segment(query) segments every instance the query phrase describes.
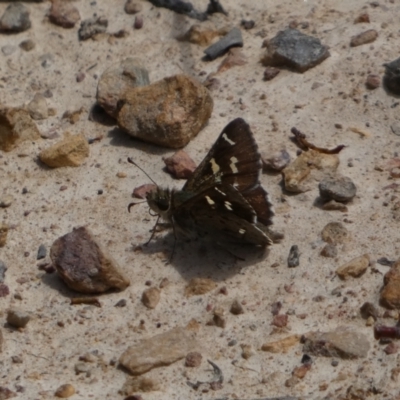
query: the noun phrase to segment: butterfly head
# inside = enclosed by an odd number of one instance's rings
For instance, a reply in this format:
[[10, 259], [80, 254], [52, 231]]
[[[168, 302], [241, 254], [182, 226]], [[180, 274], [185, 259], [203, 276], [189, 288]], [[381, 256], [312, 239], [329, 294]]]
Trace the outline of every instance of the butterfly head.
[[160, 188], [158, 186], [151, 191], [147, 193], [146, 198], [148, 204], [151, 209], [152, 210], [163, 218], [165, 219], [169, 219], [171, 208], [171, 191], [168, 189]]

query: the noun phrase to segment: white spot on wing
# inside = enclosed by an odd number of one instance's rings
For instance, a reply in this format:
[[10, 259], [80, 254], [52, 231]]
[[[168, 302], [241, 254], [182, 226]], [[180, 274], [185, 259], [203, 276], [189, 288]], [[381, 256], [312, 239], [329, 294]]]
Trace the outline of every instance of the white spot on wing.
[[220, 171], [220, 167], [219, 166], [216, 162], [214, 158], [213, 157], [210, 161], [212, 170], [214, 174], [216, 174]]
[[208, 203], [208, 204], [212, 206], [216, 204], [215, 203], [209, 196], [205, 196], [206, 200]]
[[224, 196], [226, 196], [226, 194], [217, 188], [215, 187], [214, 189]]
[[236, 166], [237, 161], [238, 163], [238, 159], [236, 157], [232, 156], [230, 159], [231, 163], [230, 162], [230, 167], [233, 173], [237, 173], [238, 172], [238, 168]]
[[239, 229], [239, 233], [241, 234], [245, 234], [246, 232], [246, 230], [244, 229]]
[[226, 208], [231, 211], [233, 210], [231, 206], [233, 205], [229, 202], [227, 201], [224, 202]]
[[228, 137], [226, 133], [225, 132], [222, 136], [223, 139], [231, 145], [235, 145], [236, 143], [230, 139]]

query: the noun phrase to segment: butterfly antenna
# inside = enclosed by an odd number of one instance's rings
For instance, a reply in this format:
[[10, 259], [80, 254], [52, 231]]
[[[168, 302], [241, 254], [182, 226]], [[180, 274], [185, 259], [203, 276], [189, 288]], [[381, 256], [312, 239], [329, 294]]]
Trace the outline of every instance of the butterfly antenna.
[[146, 202], [147, 202], [147, 200], [143, 200], [145, 201], [133, 202], [128, 205], [128, 212], [130, 212], [130, 209], [134, 206], [138, 204], [140, 204]]
[[[128, 157], [127, 161], [135, 166], [145, 174], [156, 186], [158, 186], [156, 182], [149, 176], [147, 172], [143, 169], [135, 162], [129, 157]], [[130, 203], [133, 204], [135, 203]]]

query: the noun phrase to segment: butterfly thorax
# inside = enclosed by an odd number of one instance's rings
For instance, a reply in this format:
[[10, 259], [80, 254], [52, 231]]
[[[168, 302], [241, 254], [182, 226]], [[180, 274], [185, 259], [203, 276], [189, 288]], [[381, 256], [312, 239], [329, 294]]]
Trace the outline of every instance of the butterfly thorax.
[[146, 199], [148, 204], [151, 210], [153, 211], [162, 218], [167, 221], [171, 221], [172, 211], [172, 204], [173, 190], [157, 187], [148, 193], [147, 192]]

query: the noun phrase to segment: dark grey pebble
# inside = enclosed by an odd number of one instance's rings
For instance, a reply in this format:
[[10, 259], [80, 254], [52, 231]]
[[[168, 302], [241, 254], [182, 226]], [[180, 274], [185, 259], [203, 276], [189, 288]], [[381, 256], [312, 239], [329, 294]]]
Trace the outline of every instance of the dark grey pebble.
[[241, 26], [246, 30], [250, 30], [250, 29], [254, 28], [255, 24], [255, 21], [253, 20], [242, 20], [241, 22]]
[[31, 22], [29, 16], [30, 13], [27, 7], [20, 2], [14, 2], [7, 6], [5, 11], [0, 20], [0, 32], [15, 33], [25, 31], [31, 27]]
[[184, 14], [188, 16], [202, 21], [207, 19], [207, 14], [203, 12], [196, 11], [192, 4], [190, 2], [186, 2], [181, 0], [149, 0], [150, 3], [157, 7], [161, 7], [169, 9], [175, 12], [180, 14]]
[[375, 321], [378, 319], [379, 315], [379, 311], [375, 305], [369, 302], [365, 302], [360, 308], [360, 310], [361, 316], [365, 319], [369, 319], [367, 318], [372, 317]]
[[222, 38], [217, 42], [205, 49], [204, 52], [208, 60], [213, 60], [221, 56], [227, 52], [231, 47], [243, 47], [243, 41], [241, 31], [239, 28], [235, 27]]
[[7, 270], [7, 268], [5, 264], [1, 259], [0, 262], [0, 283], [3, 283], [5, 279], [5, 274]]
[[126, 299], [122, 299], [118, 301], [115, 305], [115, 307], [125, 307], [127, 303]]
[[47, 254], [47, 250], [45, 246], [46, 245], [41, 244], [39, 247], [37, 255], [37, 260], [39, 260], [45, 258]]
[[29, 39], [22, 41], [19, 45], [20, 48], [27, 52], [28, 52], [34, 49], [35, 47], [35, 42], [33, 40]]
[[87, 19], [81, 22], [81, 25], [78, 34], [79, 40], [86, 40], [96, 35], [97, 34], [106, 32], [108, 25], [108, 20], [103, 17], [97, 17], [99, 18], [94, 17], [94, 18]]
[[377, 262], [378, 264], [391, 267], [396, 261], [392, 260], [389, 260], [389, 259], [385, 257], [382, 257], [377, 260]]
[[345, 202], [351, 200], [356, 194], [357, 190], [355, 185], [351, 179], [347, 177], [336, 177], [334, 178], [326, 178], [319, 183], [319, 190], [321, 198], [328, 200], [333, 200], [341, 202]]
[[219, 0], [209, 0], [209, 2], [206, 13], [209, 14], [217, 13], [221, 13], [227, 15], [229, 15], [220, 3]]
[[288, 259], [288, 266], [289, 268], [293, 268], [299, 266], [299, 259], [300, 255], [298, 246], [297, 245], [293, 245], [290, 249]]
[[322, 45], [319, 39], [308, 35], [306, 35], [296, 29], [287, 29], [280, 32], [267, 43], [267, 54], [263, 59], [263, 63], [268, 66], [285, 66], [293, 69], [299, 72], [303, 72], [319, 64], [330, 56], [327, 46]]
[[395, 94], [400, 95], [400, 58], [399, 58], [389, 63], [385, 64], [384, 63], [385, 69], [385, 74], [383, 80], [384, 85], [387, 90]]
[[28, 313], [24, 311], [14, 309], [10, 309], [7, 313], [7, 323], [12, 326], [16, 328], [21, 328], [25, 327], [28, 323], [31, 317], [30, 317], [29, 313]]
[[338, 360], [332, 360], [331, 365], [334, 367], [338, 366], [339, 362]]

